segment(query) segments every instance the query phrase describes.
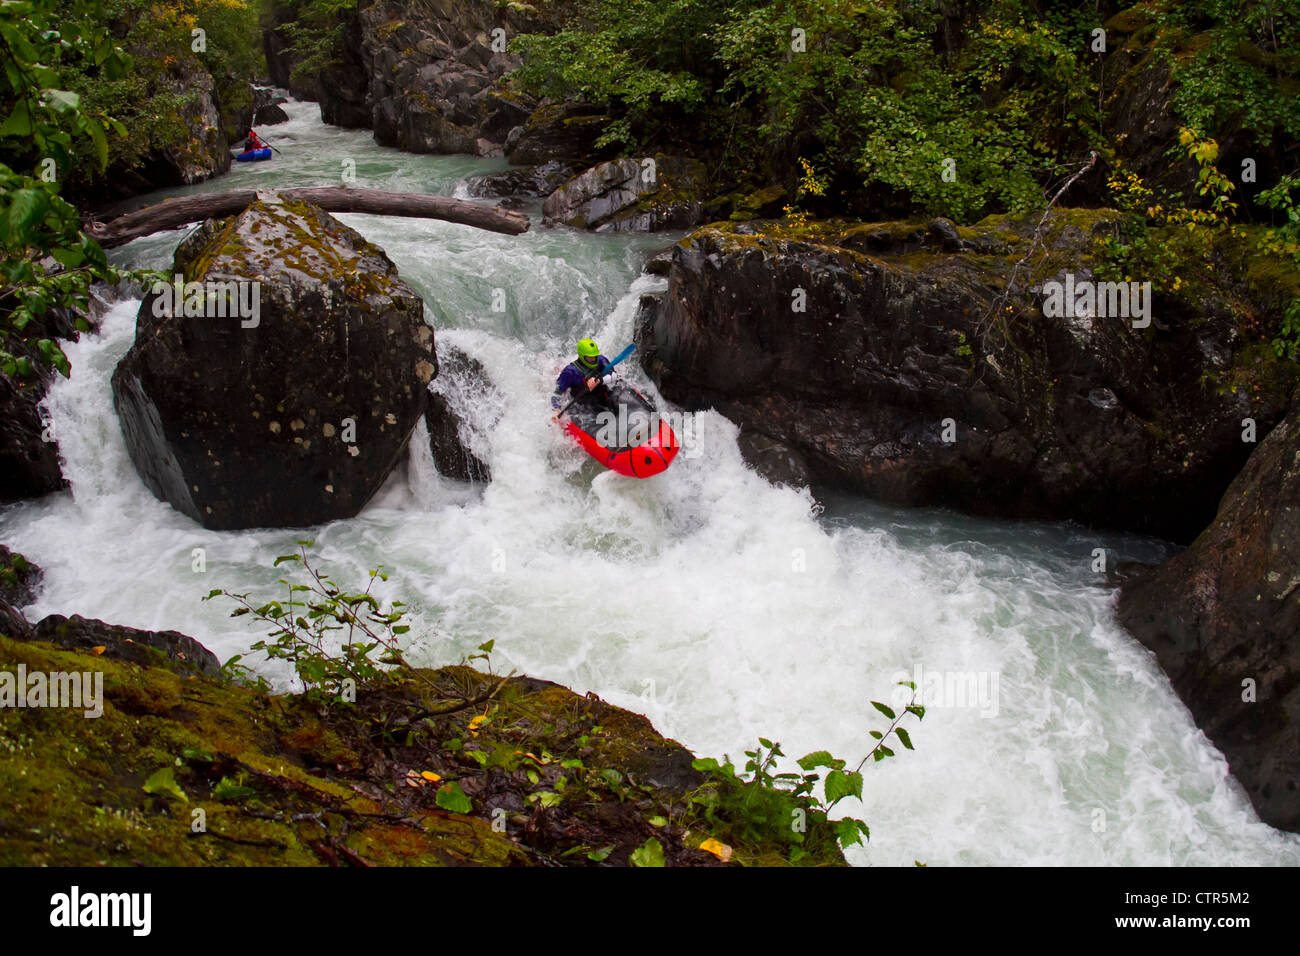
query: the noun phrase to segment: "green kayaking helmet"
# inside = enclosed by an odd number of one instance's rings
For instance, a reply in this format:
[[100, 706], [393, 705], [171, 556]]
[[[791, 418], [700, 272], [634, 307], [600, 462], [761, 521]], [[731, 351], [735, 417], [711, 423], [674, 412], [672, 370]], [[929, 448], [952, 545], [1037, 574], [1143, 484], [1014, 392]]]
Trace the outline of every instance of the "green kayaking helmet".
[[597, 359], [600, 353], [599, 347], [595, 341], [589, 338], [585, 338], [578, 341], [577, 345], [577, 349], [580, 361], [585, 365], [589, 367], [594, 367], [597, 363]]

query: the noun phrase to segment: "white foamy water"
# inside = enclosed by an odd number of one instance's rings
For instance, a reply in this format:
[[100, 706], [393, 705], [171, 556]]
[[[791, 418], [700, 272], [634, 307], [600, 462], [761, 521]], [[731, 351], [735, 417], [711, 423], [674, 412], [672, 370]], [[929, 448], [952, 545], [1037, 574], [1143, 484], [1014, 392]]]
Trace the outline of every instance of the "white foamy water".
[[[109, 377], [132, 341], [136, 302], [116, 306], [98, 334], [66, 347], [74, 375], [53, 387], [48, 404], [73, 490], [0, 512], [0, 539], [44, 567], [47, 587], [30, 614], [78, 613], [138, 627], [181, 630], [202, 640], [223, 659], [246, 650], [260, 632], [201, 596], [217, 586], [269, 595], [278, 573], [268, 566], [299, 537], [313, 537], [319, 561], [344, 582], [381, 563], [392, 571], [384, 594], [412, 605], [413, 660], [431, 664], [454, 661], [495, 637], [494, 666], [548, 678], [648, 715], [658, 729], [701, 754], [737, 757], [761, 735], [780, 740], [790, 756], [822, 748], [857, 762], [886, 723], [869, 701], [890, 701], [894, 681], [905, 674], [959, 672], [996, 684], [995, 708], [933, 706], [923, 722], [906, 721], [917, 750], [866, 768], [865, 799], [839, 805], [872, 825], [871, 845], [848, 854], [859, 864], [1296, 864], [1300, 839], [1261, 824], [1155, 663], [1113, 620], [1113, 593], [1090, 568], [1093, 547], [1107, 547], [1111, 560], [1162, 555], [1159, 543], [1054, 525], [978, 521], [939, 511], [905, 511], [771, 486], [742, 464], [730, 422], [706, 412], [698, 443], [663, 475], [643, 482], [601, 472], [549, 425], [547, 396], [575, 338], [591, 333], [610, 355], [631, 339], [636, 299], [664, 282], [638, 275], [641, 261], [667, 243], [664, 237], [604, 237], [538, 227], [516, 239], [436, 222], [347, 215], [343, 219], [383, 247], [426, 301], [440, 347], [459, 346], [483, 362], [499, 400], [490, 404], [453, 390], [450, 398], [476, 426], [476, 451], [491, 467], [494, 481], [477, 489], [438, 476], [419, 426], [409, 460], [359, 517], [312, 529], [208, 532], [149, 495], [129, 462], [112, 406]], [[323, 128], [308, 105], [290, 104], [292, 123], [260, 131], [286, 155], [203, 187], [226, 188], [257, 178], [271, 185], [333, 182], [344, 158], [356, 161], [358, 185], [454, 193], [467, 175], [504, 166], [467, 157], [415, 157], [375, 147], [366, 134]], [[138, 241], [116, 255], [119, 261], [161, 266], [180, 233]], [[507, 312], [492, 312], [494, 289], [506, 290]], [[626, 373], [649, 388], [634, 360]], [[207, 571], [191, 570], [201, 547]]]

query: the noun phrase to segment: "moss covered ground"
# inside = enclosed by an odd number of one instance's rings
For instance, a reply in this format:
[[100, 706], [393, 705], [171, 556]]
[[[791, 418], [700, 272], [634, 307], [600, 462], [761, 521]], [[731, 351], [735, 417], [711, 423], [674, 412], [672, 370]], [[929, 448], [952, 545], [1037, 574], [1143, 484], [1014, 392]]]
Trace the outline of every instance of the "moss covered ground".
[[[442, 699], [479, 697], [500, 680], [466, 666], [399, 672], [357, 690], [355, 703], [325, 706], [294, 695], [270, 695], [229, 682], [113, 659], [101, 649], [78, 651], [0, 636], [0, 672], [101, 672], [104, 696], [102, 717], [88, 719], [80, 709], [0, 707], [0, 786], [7, 796], [0, 818], [0, 865], [622, 865], [632, 860], [677, 865], [761, 864], [843, 865], [843, 858], [824, 818], [814, 812], [805, 832], [793, 833], [788, 823], [794, 803], [787, 795], [696, 771], [689, 751], [657, 734], [646, 718], [544, 681], [512, 677], [488, 702], [452, 714], [422, 717]], [[760, 806], [771, 820], [756, 819]]]

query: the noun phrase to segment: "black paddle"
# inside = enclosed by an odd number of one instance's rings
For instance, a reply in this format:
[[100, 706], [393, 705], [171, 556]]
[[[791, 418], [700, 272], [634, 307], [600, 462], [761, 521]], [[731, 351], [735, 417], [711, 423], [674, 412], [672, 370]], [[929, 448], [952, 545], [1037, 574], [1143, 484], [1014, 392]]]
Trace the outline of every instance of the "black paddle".
[[[597, 377], [601, 377], [616, 365], [628, 357], [635, 349], [635, 344], [629, 344], [625, 349], [616, 356], [616, 358], [609, 362], [603, 371]], [[566, 404], [554, 417], [557, 420], [561, 416], [586, 393], [580, 393]]]

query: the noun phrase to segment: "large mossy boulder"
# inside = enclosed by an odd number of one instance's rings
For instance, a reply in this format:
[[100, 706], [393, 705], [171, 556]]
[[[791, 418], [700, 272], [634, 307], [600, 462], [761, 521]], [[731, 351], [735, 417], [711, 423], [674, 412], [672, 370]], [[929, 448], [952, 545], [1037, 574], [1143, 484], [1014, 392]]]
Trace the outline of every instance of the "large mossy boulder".
[[700, 222], [703, 209], [699, 197], [705, 183], [704, 165], [695, 160], [676, 157], [657, 156], [614, 160], [598, 164], [570, 180], [547, 197], [543, 205], [544, 221], [597, 231], [627, 231], [646, 232], [688, 228]]
[[437, 372], [433, 330], [425, 323], [423, 302], [402, 280], [384, 252], [315, 206], [260, 200], [230, 220], [206, 223], [178, 248], [173, 270], [185, 280], [213, 290], [228, 282], [240, 297], [238, 308], [222, 294], [169, 315], [175, 289], [154, 287], [140, 306], [135, 343], [113, 373], [113, 396], [130, 456], [146, 485], [160, 498], [210, 529], [304, 526], [357, 514], [397, 464], [427, 401], [426, 385]]
[[1048, 316], [1044, 289], [1050, 281], [1096, 281], [1103, 266], [1096, 245], [1114, 230], [1116, 214], [1103, 210], [1062, 210], [1052, 214], [1039, 244], [1031, 239], [1037, 222], [995, 217], [969, 228], [940, 219], [929, 222], [712, 225], [675, 245], [666, 293], [647, 304], [638, 335], [645, 365], [667, 397], [688, 407], [714, 407], [743, 427], [798, 453], [817, 480], [899, 504], [944, 505], [975, 513], [1022, 518], [1070, 518], [1098, 526], [1131, 529], [1189, 541], [1212, 519], [1219, 498], [1254, 446], [1242, 440], [1244, 419], [1252, 419], [1261, 434], [1281, 419], [1297, 369], [1237, 331], [1238, 303], [1208, 291], [1191, 300], [1156, 294], [1145, 329], [1123, 316]]
[[43, 579], [43, 572], [40, 567], [27, 560], [25, 556], [0, 545], [0, 632], [16, 638], [28, 637], [32, 630], [31, 624], [19, 609], [35, 601]]
[[1159, 567], [1134, 576], [1123, 587], [1118, 608], [1119, 619], [1135, 637], [1151, 648], [1199, 725], [1227, 758], [1233, 774], [1244, 786], [1262, 819], [1273, 826], [1300, 832], [1300, 452], [1300, 409], [1295, 409], [1270, 432], [1223, 497], [1216, 519], [1188, 548]]

